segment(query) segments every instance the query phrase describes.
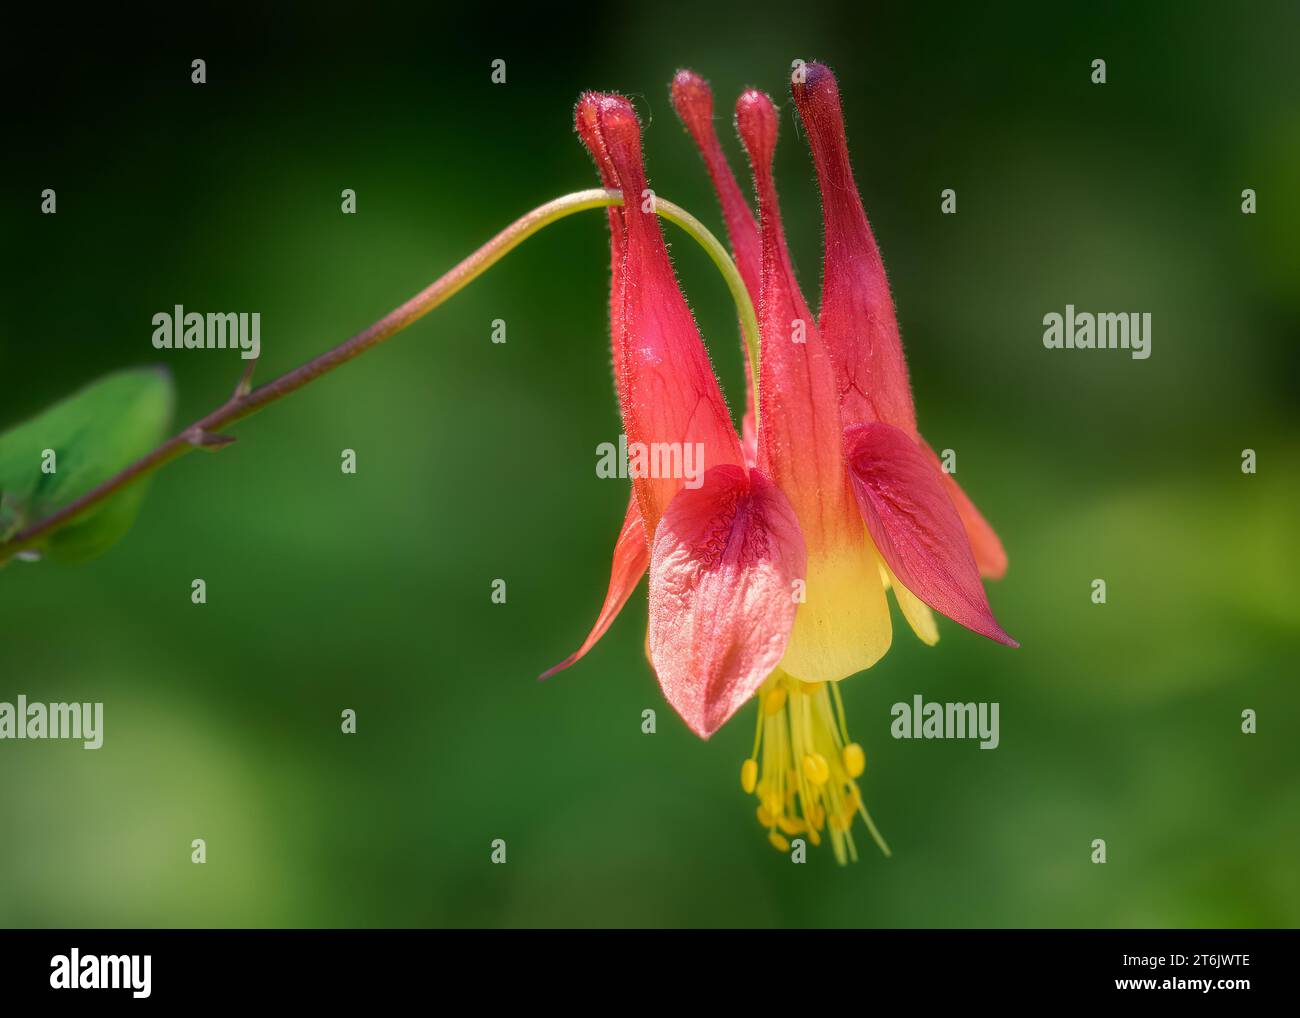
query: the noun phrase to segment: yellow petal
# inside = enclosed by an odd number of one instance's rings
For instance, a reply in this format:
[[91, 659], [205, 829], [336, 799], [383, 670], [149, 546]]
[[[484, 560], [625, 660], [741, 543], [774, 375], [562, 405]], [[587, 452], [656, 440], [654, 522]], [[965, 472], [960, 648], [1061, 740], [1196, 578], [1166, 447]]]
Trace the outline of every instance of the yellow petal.
[[939, 635], [934, 616], [930, 608], [900, 583], [883, 561], [879, 560], [882, 581], [886, 589], [892, 588], [896, 600], [905, 618], [918, 638], [929, 647], [938, 643]]
[[866, 540], [857, 540], [817, 554], [810, 550], [803, 602], [797, 608], [794, 624], [780, 668], [795, 678], [808, 682], [837, 681], [874, 665], [888, 651], [892, 637], [892, 626], [874, 549]]

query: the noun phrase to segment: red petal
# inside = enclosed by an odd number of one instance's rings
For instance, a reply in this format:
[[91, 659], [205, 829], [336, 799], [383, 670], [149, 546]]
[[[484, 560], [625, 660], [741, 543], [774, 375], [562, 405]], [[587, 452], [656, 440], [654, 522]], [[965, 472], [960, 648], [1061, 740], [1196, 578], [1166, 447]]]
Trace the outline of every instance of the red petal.
[[649, 644], [655, 670], [666, 698], [695, 733], [706, 739], [752, 696], [781, 661], [795, 614], [794, 580], [805, 575], [806, 553], [794, 511], [778, 487], [758, 472], [722, 465], [708, 472], [700, 489], [681, 489], [664, 514], [652, 547], [649, 598], [650, 609]]
[[[630, 446], [653, 449], [667, 444], [680, 450], [687, 446], [701, 449], [704, 469], [725, 464], [744, 465], [741, 446], [697, 328], [673, 272], [656, 213], [647, 204], [647, 186], [641, 159], [640, 129], [630, 103], [618, 96], [601, 97], [597, 113], [600, 132], [625, 196], [622, 212], [627, 232], [618, 340], [621, 344], [619, 390], [625, 432]], [[635, 477], [634, 486], [647, 534], [652, 535], [666, 507], [684, 483], [683, 477]]]
[[943, 471], [938, 457], [922, 438], [922, 446], [935, 468], [941, 472], [945, 490], [957, 511], [972, 547], [980, 575], [992, 579], [1001, 579], [1005, 574], [1008, 563], [1007, 555], [996, 533], [977, 508], [951, 475]]
[[[596, 163], [602, 186], [608, 189], [620, 189], [620, 183], [599, 128], [598, 111], [601, 95], [589, 92], [581, 96], [575, 110], [575, 128]], [[623, 255], [625, 244], [625, 228], [621, 210], [611, 206], [608, 210], [611, 250], [610, 325], [614, 376], [616, 380], [621, 374], [621, 346], [617, 340], [618, 326], [623, 301], [622, 284]]]
[[747, 407], [742, 422], [741, 447], [746, 467], [752, 468], [757, 466], [758, 458], [758, 441], [752, 399], [753, 388], [751, 370], [746, 366], [746, 373]]
[[809, 681], [836, 680], [873, 665], [889, 646], [891, 629], [874, 552], [870, 551], [846, 469], [835, 364], [820, 335], [795, 278], [782, 225], [772, 168], [777, 136], [777, 113], [769, 97], [755, 90], [747, 90], [736, 103], [736, 121], [752, 167], [760, 211], [763, 258], [761, 282], [760, 325], [762, 344], [760, 399], [759, 466], [789, 496], [797, 515], [808, 552], [807, 599], [799, 608], [782, 669]]
[[859, 508], [879, 552], [905, 587], [934, 609], [971, 630], [1011, 646], [1019, 646], [998, 624], [988, 603], [961, 519], [945, 492], [939, 473], [916, 443], [902, 431], [885, 423], [852, 426], [845, 431], [846, 447]]
[[631, 496], [624, 522], [615, 544], [608, 590], [597, 620], [581, 647], [568, 657], [539, 676], [539, 680], [543, 680], [575, 664], [594, 646], [609, 628], [637, 586], [649, 563], [649, 551], [635, 497]]
[[[752, 165], [761, 214], [763, 259], [761, 280], [760, 329], [762, 344], [760, 399], [759, 468], [773, 478], [795, 503], [806, 540], [811, 548], [821, 550], [851, 519], [854, 541], [861, 541], [861, 532], [845, 473], [835, 365], [822, 340], [794, 275], [783, 229], [772, 171], [777, 132], [776, 111], [767, 95], [750, 89], [736, 103], [737, 124]], [[802, 342], [795, 339], [794, 322], [802, 323]]]
[[825, 254], [820, 328], [838, 363], [845, 423], [852, 424], [880, 420], [916, 435], [916, 419], [894, 305], [879, 250], [867, 219], [851, 170], [839, 94], [833, 74], [823, 64], [804, 64], [804, 81], [793, 83], [792, 90], [814, 156], [823, 205]]
[[761, 267], [761, 246], [756, 220], [730, 167], [715, 132], [713, 122], [713, 97], [708, 82], [691, 70], [679, 70], [673, 79], [671, 92], [674, 108], [699, 149], [719, 200], [734, 258], [747, 290], [756, 299], [758, 293]]
[[[713, 125], [713, 97], [708, 82], [693, 71], [682, 69], [674, 77], [671, 89], [672, 102], [679, 117], [697, 145], [705, 164], [721, 206], [733, 257], [746, 288], [757, 308], [760, 288], [761, 251], [758, 227], [720, 145]], [[743, 350], [746, 386], [746, 407], [742, 423], [742, 442], [745, 447], [748, 465], [754, 465], [756, 457], [756, 439], [754, 419], [752, 370], [747, 350]]]

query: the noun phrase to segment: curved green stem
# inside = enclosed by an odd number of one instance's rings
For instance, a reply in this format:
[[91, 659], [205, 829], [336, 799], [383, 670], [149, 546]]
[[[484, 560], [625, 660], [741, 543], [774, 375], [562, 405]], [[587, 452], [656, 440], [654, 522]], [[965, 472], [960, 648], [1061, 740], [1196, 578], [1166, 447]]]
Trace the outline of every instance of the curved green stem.
[[[343, 343], [282, 376], [250, 391], [247, 371], [225, 403], [114, 476], [48, 516], [27, 526], [0, 544], [0, 564], [35, 545], [52, 532], [74, 521], [108, 498], [196, 448], [219, 447], [228, 441], [219, 430], [246, 418], [398, 333], [458, 292], [520, 244], [549, 224], [581, 211], [622, 204], [622, 193], [615, 190], [593, 189], [564, 195], [525, 214], [418, 294]], [[740, 317], [755, 386], [757, 391], [759, 347], [758, 328], [753, 305], [734, 263], [716, 237], [693, 216], [668, 200], [655, 198], [656, 213], [681, 227], [705, 249], [726, 280]]]
[[[760, 351], [759, 330], [754, 307], [743, 280], [725, 247], [699, 220], [683, 208], [666, 199], [654, 196], [654, 212], [681, 228], [704, 249], [723, 277], [734, 302], [739, 316], [752, 376], [755, 381], [754, 405], [757, 413], [757, 385]], [[580, 211], [623, 204], [622, 193], [616, 190], [593, 189], [569, 194], [539, 207], [520, 219], [481, 250], [492, 249], [471, 274], [441, 295], [444, 300], [475, 278], [515, 247], [547, 225]], [[509, 233], [513, 235], [500, 245], [495, 244]], [[423, 309], [431, 310], [435, 303]]]

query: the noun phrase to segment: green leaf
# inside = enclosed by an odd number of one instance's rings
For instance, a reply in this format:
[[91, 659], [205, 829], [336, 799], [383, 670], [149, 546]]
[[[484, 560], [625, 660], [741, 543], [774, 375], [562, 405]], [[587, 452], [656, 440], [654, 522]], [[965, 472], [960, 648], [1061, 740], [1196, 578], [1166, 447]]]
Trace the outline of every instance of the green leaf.
[[[166, 437], [172, 414], [174, 398], [171, 377], [164, 369], [140, 368], [110, 374], [0, 436], [0, 541], [82, 496], [153, 449]], [[84, 516], [47, 535], [33, 550], [58, 560], [75, 561], [98, 555], [122, 537], [131, 525], [142, 501], [146, 482], [138, 482], [104, 502]]]

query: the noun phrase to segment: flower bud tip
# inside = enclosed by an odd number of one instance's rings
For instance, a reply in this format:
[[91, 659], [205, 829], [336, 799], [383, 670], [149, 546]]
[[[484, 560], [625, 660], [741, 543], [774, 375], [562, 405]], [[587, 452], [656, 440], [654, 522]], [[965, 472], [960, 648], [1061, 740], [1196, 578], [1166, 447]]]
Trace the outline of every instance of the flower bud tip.
[[778, 130], [777, 112], [769, 96], [756, 89], [747, 89], [738, 99], [736, 105], [736, 125], [742, 141], [755, 168], [768, 167], [773, 159]]
[[681, 69], [675, 74], [671, 86], [671, 97], [673, 105], [679, 117], [692, 133], [696, 133], [705, 128], [712, 119], [713, 107], [713, 96], [708, 82], [698, 74], [688, 69]]

